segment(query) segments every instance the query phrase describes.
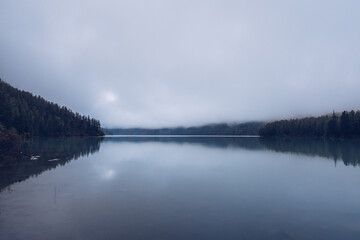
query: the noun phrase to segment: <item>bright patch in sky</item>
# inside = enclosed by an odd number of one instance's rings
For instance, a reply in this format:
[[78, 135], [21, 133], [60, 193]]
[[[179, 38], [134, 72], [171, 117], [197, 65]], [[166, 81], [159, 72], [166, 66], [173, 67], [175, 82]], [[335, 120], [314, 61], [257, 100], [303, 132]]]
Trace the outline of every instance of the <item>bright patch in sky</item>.
[[115, 171], [113, 170], [107, 170], [104, 175], [104, 176], [106, 179], [110, 179], [114, 177], [115, 173]]
[[105, 97], [105, 101], [106, 103], [110, 103], [115, 102], [117, 98], [116, 97], [113, 93], [109, 92], [110, 93], [107, 93]]

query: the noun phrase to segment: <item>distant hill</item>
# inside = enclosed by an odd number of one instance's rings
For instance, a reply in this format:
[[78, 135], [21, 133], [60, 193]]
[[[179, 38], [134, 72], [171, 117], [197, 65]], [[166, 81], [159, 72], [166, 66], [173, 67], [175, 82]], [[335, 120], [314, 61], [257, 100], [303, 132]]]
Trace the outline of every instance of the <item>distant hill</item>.
[[137, 128], [122, 128], [104, 129], [105, 134], [114, 135], [258, 135], [260, 128], [266, 123], [260, 122], [249, 122], [245, 123], [237, 124], [230, 125], [225, 123], [219, 124], [213, 124], [202, 126], [196, 127], [192, 127], [162, 128], [155, 129]]
[[39, 96], [35, 96], [28, 92], [19, 90], [0, 79], [0, 127], [0, 134], [4, 135], [7, 134], [10, 129], [15, 130], [19, 135], [26, 136], [96, 136], [103, 135], [99, 121], [88, 116], [83, 116], [57, 104], [50, 102]]

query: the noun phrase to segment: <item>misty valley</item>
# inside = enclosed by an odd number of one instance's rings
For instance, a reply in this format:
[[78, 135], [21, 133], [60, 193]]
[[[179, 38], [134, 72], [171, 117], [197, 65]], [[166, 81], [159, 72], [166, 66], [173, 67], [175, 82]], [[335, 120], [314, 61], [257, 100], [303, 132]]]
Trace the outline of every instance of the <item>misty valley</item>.
[[282, 240], [360, 240], [360, 234], [360, 80], [360, 27], [360, 1], [323, 0], [315, 1], [260, 0], [168, 1], [127, 0], [79, 1], [59, 0], [0, 1], [0, 240]]
[[214, 136], [210, 137], [178, 136], [146, 136], [140, 137], [108, 136], [100, 137], [35, 138], [25, 140], [21, 147], [21, 156], [1, 155], [0, 178], [0, 239], [40, 239], [43, 235], [50, 239], [237, 239], [358, 239], [360, 235], [360, 193], [357, 184], [360, 180], [359, 170], [360, 160], [360, 141], [353, 140], [297, 139], [269, 139], [253, 137]]
[[199, 239], [356, 239], [360, 238], [360, 211], [359, 202], [360, 192], [356, 184], [359, 180], [358, 168], [360, 164], [360, 111], [346, 111], [312, 117], [270, 121], [223, 122], [194, 126], [147, 128], [103, 128], [99, 120], [76, 112], [28, 92], [20, 90], [0, 79], [0, 239], [128, 239]]

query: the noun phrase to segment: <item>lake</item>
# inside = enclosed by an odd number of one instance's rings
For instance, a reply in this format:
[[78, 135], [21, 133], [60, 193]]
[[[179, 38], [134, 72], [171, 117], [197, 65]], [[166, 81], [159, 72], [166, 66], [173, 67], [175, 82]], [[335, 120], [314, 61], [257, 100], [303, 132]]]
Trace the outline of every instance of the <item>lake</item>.
[[1, 156], [0, 167], [0, 239], [157, 239], [328, 239], [360, 239], [360, 142], [310, 139], [268, 139], [249, 137], [191, 137], [187, 136], [165, 137], [113, 137], [100, 138], [43, 138], [26, 140], [22, 148], [22, 157]]

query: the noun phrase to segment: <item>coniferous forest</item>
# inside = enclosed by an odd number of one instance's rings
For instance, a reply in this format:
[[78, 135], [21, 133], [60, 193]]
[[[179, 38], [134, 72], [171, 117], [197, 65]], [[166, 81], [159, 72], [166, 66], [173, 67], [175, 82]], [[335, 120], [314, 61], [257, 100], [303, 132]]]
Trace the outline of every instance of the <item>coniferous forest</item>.
[[298, 119], [284, 120], [277, 121], [266, 124], [263, 128], [260, 129], [259, 134], [265, 137], [315, 137], [338, 138], [360, 138], [360, 111], [345, 111], [340, 114], [325, 115], [318, 117], [310, 117]]
[[57, 104], [50, 102], [39, 96], [35, 96], [28, 92], [19, 90], [0, 79], [0, 127], [1, 135], [5, 138], [6, 136], [15, 132], [20, 135], [29, 137], [34, 136], [96, 136], [103, 135], [99, 121], [88, 116], [84, 116], [73, 112], [66, 107], [62, 107]]

